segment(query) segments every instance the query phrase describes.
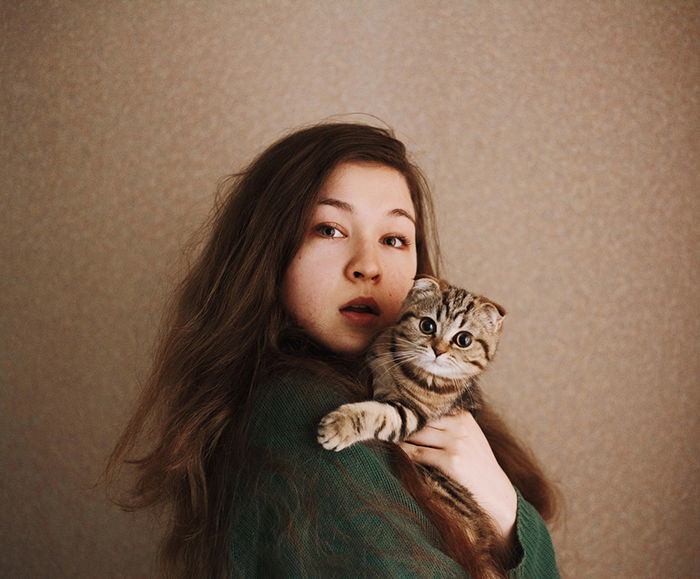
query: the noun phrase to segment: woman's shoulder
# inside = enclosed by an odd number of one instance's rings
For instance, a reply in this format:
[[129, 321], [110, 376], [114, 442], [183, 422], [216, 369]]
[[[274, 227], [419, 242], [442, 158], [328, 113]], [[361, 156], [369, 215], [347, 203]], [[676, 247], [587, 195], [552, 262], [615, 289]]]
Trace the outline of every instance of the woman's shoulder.
[[301, 406], [305, 408], [318, 407], [346, 402], [345, 397], [333, 385], [331, 378], [315, 374], [309, 370], [300, 369], [277, 373], [266, 376], [257, 386], [256, 401], [263, 404], [268, 404], [275, 400], [283, 400], [295, 406]]
[[315, 427], [323, 416], [348, 400], [340, 391], [333, 387], [330, 379], [317, 376], [308, 371], [300, 371], [272, 374], [257, 384], [251, 403], [251, 423], [253, 427], [252, 436], [256, 439], [272, 443], [278, 438], [288, 444], [293, 441], [315, 445]]

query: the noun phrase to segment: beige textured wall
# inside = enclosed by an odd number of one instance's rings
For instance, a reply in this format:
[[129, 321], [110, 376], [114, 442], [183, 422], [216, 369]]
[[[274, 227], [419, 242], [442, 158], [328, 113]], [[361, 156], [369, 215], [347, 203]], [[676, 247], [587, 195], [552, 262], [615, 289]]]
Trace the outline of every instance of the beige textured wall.
[[567, 497], [567, 515], [553, 531], [560, 561], [568, 577], [697, 577], [699, 528], [698, 259], [700, 64], [700, 3], [676, 1], [300, 1], [65, 1], [3, 2], [0, 6], [2, 58], [1, 292], [0, 575], [10, 577], [147, 577], [157, 533], [146, 519], [121, 513], [88, 487], [100, 471], [145, 372], [163, 297], [175, 279], [184, 243], [209, 210], [217, 179], [241, 166], [266, 144], [291, 128], [336, 114], [359, 111], [380, 116], [410, 145], [434, 186], [450, 279], [501, 301], [510, 312], [504, 344], [486, 384], [493, 398], [542, 459]]

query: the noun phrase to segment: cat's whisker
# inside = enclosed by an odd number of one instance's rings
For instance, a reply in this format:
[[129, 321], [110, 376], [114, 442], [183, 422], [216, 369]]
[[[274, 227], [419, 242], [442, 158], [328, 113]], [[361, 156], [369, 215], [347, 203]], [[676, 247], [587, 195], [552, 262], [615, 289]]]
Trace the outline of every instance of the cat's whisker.
[[421, 367], [417, 362], [417, 356], [408, 356], [403, 357], [387, 359], [379, 361], [374, 364], [375, 368], [384, 373], [393, 371], [398, 365], [413, 367]]
[[417, 361], [420, 357], [415, 353], [404, 353], [400, 354], [391, 354], [378, 359], [381, 363], [385, 363], [395, 365], [396, 363], [400, 363], [410, 361]]
[[392, 354], [382, 356], [375, 359], [374, 364], [374, 373], [377, 374], [374, 378], [383, 378], [390, 374], [397, 365], [398, 363], [415, 361], [416, 357], [414, 354], [408, 353], [402, 355], [396, 356]]
[[406, 352], [398, 352], [394, 353], [390, 352], [383, 353], [377, 356], [374, 360], [378, 360], [383, 363], [386, 362], [390, 363], [399, 362], [411, 361], [419, 359], [419, 352], [411, 351]]

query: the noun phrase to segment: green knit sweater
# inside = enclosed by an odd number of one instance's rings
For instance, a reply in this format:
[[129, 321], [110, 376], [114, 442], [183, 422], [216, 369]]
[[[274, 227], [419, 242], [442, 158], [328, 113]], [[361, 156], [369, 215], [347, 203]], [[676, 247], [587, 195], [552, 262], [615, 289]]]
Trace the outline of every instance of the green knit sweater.
[[[439, 534], [397, 478], [383, 448], [375, 444], [357, 444], [338, 453], [324, 450], [315, 440], [316, 425], [324, 415], [346, 401], [333, 388], [317, 379], [291, 377], [267, 382], [259, 391], [265, 392], [255, 404], [250, 436], [253, 453], [249, 462], [253, 479], [237, 490], [229, 548], [232, 577], [396, 577], [445, 578], [466, 576], [460, 566], [442, 551]], [[512, 578], [545, 579], [559, 577], [550, 536], [542, 519], [533, 507], [518, 494], [517, 535], [521, 556], [519, 564], [511, 573]]]

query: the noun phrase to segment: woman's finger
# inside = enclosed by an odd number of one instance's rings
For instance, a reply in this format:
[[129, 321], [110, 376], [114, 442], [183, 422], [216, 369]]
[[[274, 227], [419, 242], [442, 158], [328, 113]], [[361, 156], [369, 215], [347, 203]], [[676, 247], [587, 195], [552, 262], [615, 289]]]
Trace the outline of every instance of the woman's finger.
[[444, 416], [434, 421], [431, 421], [427, 426], [411, 435], [406, 441], [416, 444], [438, 448], [445, 448], [452, 445], [456, 439], [470, 435], [470, 432], [478, 430], [478, 427], [472, 415], [467, 412], [463, 412], [456, 415]]
[[466, 410], [453, 415], [445, 415], [429, 423], [430, 426], [438, 430], [453, 431], [462, 428], [469, 428], [475, 426], [476, 422], [472, 414]]
[[403, 451], [408, 455], [410, 459], [421, 464], [427, 465], [439, 468], [443, 461], [444, 457], [444, 452], [440, 449], [434, 448], [427, 446], [420, 446], [404, 442], [399, 444]]
[[438, 448], [443, 448], [449, 441], [449, 433], [443, 430], [438, 429], [428, 426], [412, 434], [406, 441], [413, 444]]

